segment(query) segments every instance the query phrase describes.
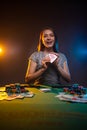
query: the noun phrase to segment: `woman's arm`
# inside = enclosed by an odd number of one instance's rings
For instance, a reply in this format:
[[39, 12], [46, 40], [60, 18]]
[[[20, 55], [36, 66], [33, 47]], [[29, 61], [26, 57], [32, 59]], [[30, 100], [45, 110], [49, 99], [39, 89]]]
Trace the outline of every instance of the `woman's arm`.
[[63, 68], [59, 65], [57, 65], [58, 70], [62, 77], [62, 78], [68, 82], [72, 81], [71, 80], [71, 77], [68, 66], [66, 60], [63, 64]]
[[40, 76], [42, 75], [42, 74], [46, 69], [47, 68], [43, 67], [37, 71], [36, 72], [37, 63], [32, 60], [30, 60], [28, 64], [27, 72], [25, 78], [25, 82], [28, 83], [31, 81], [35, 80], [36, 79]]
[[70, 82], [71, 80], [71, 76], [69, 70], [68, 63], [67, 65], [67, 60], [65, 60], [64, 64], [63, 62], [63, 67], [59, 64], [58, 63], [60, 59], [60, 57], [58, 53], [54, 53], [57, 57], [57, 59], [52, 63], [57, 67], [58, 71], [62, 77], [65, 81]]

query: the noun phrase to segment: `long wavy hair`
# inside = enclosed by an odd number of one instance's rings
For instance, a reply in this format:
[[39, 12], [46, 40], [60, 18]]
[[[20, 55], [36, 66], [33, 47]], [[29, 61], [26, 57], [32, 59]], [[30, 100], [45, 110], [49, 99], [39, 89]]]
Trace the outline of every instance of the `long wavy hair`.
[[55, 42], [53, 48], [54, 52], [58, 52], [59, 51], [58, 46], [58, 40], [57, 36], [55, 32], [52, 28], [48, 27], [44, 29], [43, 29], [40, 34], [39, 38], [39, 42], [37, 48], [38, 51], [43, 51], [45, 47], [42, 40], [43, 32], [46, 30], [51, 30], [53, 33], [55, 37]]

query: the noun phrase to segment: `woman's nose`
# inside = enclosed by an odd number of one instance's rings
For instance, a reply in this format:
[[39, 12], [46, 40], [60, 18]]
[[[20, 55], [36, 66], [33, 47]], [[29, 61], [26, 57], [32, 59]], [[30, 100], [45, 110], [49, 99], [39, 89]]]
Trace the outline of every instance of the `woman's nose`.
[[49, 37], [48, 35], [47, 39], [51, 39], [50, 35]]

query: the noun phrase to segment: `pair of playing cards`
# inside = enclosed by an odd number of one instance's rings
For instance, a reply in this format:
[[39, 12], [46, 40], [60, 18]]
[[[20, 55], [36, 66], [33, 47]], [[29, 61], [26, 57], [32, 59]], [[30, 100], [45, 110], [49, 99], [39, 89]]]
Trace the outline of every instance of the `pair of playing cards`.
[[49, 54], [45, 57], [49, 57], [50, 58], [50, 62], [53, 63], [57, 58], [58, 57], [54, 54], [50, 54], [52, 53]]

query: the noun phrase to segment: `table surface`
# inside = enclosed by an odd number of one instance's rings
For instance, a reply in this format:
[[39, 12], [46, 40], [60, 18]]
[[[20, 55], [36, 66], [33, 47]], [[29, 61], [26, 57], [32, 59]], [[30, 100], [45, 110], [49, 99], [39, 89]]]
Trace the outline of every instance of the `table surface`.
[[18, 99], [16, 99], [9, 101], [4, 100], [0, 101], [0, 126], [1, 130], [5, 130], [8, 128], [9, 130], [11, 129], [26, 130], [31, 129], [29, 130], [40, 129], [42, 130], [47, 129], [56, 130], [54, 129], [65, 130], [76, 130], [80, 129], [87, 128], [87, 104], [76, 103], [72, 103], [61, 101], [55, 96], [59, 93], [58, 92], [62, 91], [62, 89], [54, 88], [53, 87], [51, 92], [41, 92], [38, 88], [32, 87], [25, 88], [35, 94], [34, 97], [30, 98]]

